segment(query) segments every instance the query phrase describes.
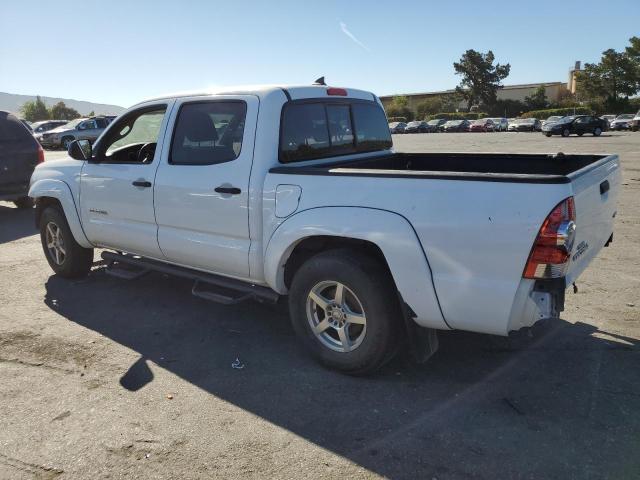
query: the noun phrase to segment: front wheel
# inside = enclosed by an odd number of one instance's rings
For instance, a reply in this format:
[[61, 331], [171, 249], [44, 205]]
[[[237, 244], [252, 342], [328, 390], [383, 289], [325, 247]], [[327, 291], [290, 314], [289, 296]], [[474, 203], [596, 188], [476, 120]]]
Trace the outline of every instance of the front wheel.
[[74, 140], [74, 138], [72, 137], [64, 137], [61, 142], [62, 145], [65, 150], [69, 150], [68, 149], [70, 145]]
[[401, 327], [401, 313], [395, 287], [385, 268], [372, 258], [350, 250], [339, 249], [321, 253], [310, 258], [295, 274], [289, 294], [289, 303], [292, 325], [298, 336], [304, 343], [307, 350], [325, 366], [353, 375], [367, 374], [376, 370], [392, 358], [395, 352], [398, 331]]
[[87, 275], [93, 263], [93, 249], [80, 246], [75, 240], [63, 212], [58, 207], [47, 207], [42, 213], [39, 224], [42, 245], [46, 259], [55, 273], [66, 278], [77, 278]]

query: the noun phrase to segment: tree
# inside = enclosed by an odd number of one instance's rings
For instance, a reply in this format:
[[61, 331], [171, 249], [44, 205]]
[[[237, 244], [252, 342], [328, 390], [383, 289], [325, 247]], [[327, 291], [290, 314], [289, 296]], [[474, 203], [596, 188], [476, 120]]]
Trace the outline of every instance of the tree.
[[433, 96], [435, 97], [428, 98], [419, 103], [416, 107], [417, 118], [423, 119], [429, 115], [432, 115], [436, 113], [443, 112], [443, 108], [444, 102], [440, 96]]
[[25, 120], [32, 122], [49, 119], [49, 112], [47, 109], [46, 105], [38, 95], [34, 101], [28, 101], [24, 103], [20, 109]]
[[408, 99], [403, 96], [395, 96], [391, 104], [386, 108], [386, 113], [388, 117], [404, 117], [409, 121], [413, 120], [415, 114], [414, 114], [413, 110], [408, 107]]
[[95, 116], [95, 112], [93, 110], [87, 115], [90, 117], [91, 117]]
[[525, 97], [525, 101], [526, 107], [530, 110], [540, 110], [548, 108], [549, 104], [547, 100], [546, 93], [546, 89], [544, 85], [540, 85], [534, 92], [531, 96]]
[[68, 120], [72, 120], [80, 117], [79, 112], [72, 108], [66, 106], [64, 102], [60, 101], [50, 109], [50, 118], [55, 119]]
[[615, 112], [620, 111], [628, 102], [628, 98], [636, 93], [640, 86], [638, 79], [638, 66], [634, 58], [625, 52], [618, 52], [612, 49], [608, 49], [602, 53], [601, 61], [596, 64], [587, 63], [582, 71], [576, 72], [577, 92], [578, 96], [583, 99], [602, 99], [605, 106]]
[[501, 65], [499, 64], [494, 65], [495, 56], [490, 49], [486, 54], [469, 49], [462, 56], [459, 62], [453, 64], [456, 74], [462, 76], [460, 85], [456, 87], [456, 91], [466, 100], [468, 109], [470, 111], [472, 106], [480, 101], [486, 105], [491, 105], [495, 103], [497, 98], [497, 91], [501, 86], [501, 81], [509, 75], [510, 69], [510, 64]]

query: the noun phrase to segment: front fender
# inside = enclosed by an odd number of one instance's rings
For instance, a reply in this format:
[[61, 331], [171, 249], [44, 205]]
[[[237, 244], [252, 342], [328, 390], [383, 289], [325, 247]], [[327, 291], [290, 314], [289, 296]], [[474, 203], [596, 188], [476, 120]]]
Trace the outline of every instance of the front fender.
[[29, 196], [37, 200], [38, 198], [49, 197], [57, 199], [62, 206], [67, 221], [71, 231], [77, 243], [83, 247], [88, 248], [94, 247], [88, 240], [83, 230], [80, 219], [77, 207], [70, 188], [67, 183], [61, 180], [51, 179], [42, 179], [34, 182], [30, 187], [29, 192]]
[[378, 246], [386, 259], [396, 285], [404, 301], [416, 314], [415, 320], [420, 326], [438, 329], [449, 329], [443, 317], [433, 284], [431, 271], [426, 255], [412, 226], [403, 216], [384, 210], [354, 207], [323, 207], [301, 211], [288, 218], [278, 226], [271, 236], [265, 250], [265, 279], [269, 286], [279, 293], [286, 294], [287, 290], [284, 280], [284, 267], [295, 246], [304, 239], [315, 236], [332, 236], [369, 241]]

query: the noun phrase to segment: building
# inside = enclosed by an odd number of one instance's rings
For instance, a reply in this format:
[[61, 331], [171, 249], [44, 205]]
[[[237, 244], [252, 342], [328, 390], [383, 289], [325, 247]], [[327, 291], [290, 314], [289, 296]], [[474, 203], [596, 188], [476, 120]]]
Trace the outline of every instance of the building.
[[[559, 82], [546, 82], [542, 83], [537, 83], [513, 85], [506, 85], [499, 89], [496, 96], [500, 100], [515, 100], [523, 102], [527, 96], [531, 96], [540, 86], [544, 86], [547, 99], [552, 102], [559, 100], [562, 93], [568, 89], [567, 83]], [[403, 94], [384, 96], [379, 97], [385, 107], [392, 103], [394, 96], [403, 96], [407, 98], [409, 108], [415, 111], [418, 104], [431, 97], [446, 95], [455, 93], [455, 89], [442, 91]], [[460, 108], [466, 108], [466, 103], [461, 101]], [[575, 92], [575, 79], [572, 86]]]
[[[540, 86], [544, 86], [547, 99], [551, 102], [559, 101], [563, 93], [568, 92], [575, 93], [576, 87], [576, 77], [575, 73], [581, 69], [581, 62], [577, 60], [573, 69], [569, 71], [568, 83], [558, 82], [548, 82], [513, 85], [506, 85], [499, 89], [496, 96], [500, 100], [515, 100], [524, 102], [525, 98], [532, 95]], [[409, 108], [415, 111], [418, 104], [431, 97], [454, 94], [456, 90], [446, 90], [442, 91], [404, 94], [381, 96], [380, 99], [385, 107], [392, 103], [394, 96], [403, 96], [407, 98]], [[459, 109], [466, 109], [466, 102], [461, 102]]]

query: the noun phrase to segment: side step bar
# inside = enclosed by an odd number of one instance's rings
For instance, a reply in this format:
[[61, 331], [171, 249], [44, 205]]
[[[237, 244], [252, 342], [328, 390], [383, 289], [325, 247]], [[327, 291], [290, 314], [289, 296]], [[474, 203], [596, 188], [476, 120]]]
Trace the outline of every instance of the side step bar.
[[[125, 279], [135, 279], [149, 272], [154, 271], [195, 281], [191, 292], [194, 296], [219, 303], [230, 305], [249, 300], [276, 304], [280, 295], [267, 287], [246, 283], [240, 280], [198, 271], [136, 256], [120, 254], [103, 250], [101, 256], [108, 264], [107, 273]], [[113, 266], [119, 263], [135, 267], [137, 271], [123, 269], [119, 271]], [[213, 291], [202, 289], [203, 285], [211, 287]]]

